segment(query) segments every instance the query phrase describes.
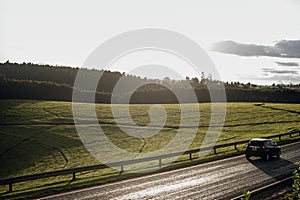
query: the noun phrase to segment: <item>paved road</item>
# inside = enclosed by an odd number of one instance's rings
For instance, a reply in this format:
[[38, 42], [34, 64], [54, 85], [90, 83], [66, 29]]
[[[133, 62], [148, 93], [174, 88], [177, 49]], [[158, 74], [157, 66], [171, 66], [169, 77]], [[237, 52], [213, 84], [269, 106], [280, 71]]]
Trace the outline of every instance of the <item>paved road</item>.
[[276, 158], [266, 161], [254, 157], [251, 162], [247, 161], [244, 156], [240, 156], [199, 165], [171, 171], [118, 182], [104, 185], [70, 192], [47, 197], [43, 199], [113, 199], [117, 200], [122, 199], [195, 199], [229, 199], [235, 196], [240, 195], [243, 190], [250, 190], [276, 181], [281, 179], [296, 168], [295, 162], [300, 161], [300, 142], [298, 142], [282, 147], [282, 159], [276, 159]]

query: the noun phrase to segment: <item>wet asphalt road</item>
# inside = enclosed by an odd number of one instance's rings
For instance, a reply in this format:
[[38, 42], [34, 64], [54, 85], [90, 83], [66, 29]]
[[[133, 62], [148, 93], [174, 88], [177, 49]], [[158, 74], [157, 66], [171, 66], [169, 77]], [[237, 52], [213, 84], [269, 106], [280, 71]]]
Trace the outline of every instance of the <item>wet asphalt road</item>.
[[117, 200], [122, 199], [200, 199], [228, 199], [240, 195], [243, 190], [251, 190], [279, 180], [288, 175], [296, 168], [295, 162], [300, 161], [300, 142], [296, 142], [282, 147], [282, 154], [281, 159], [272, 158], [268, 162], [254, 157], [250, 162], [243, 156], [239, 156], [231, 158], [198, 165], [180, 169], [132, 179], [85, 189], [59, 194], [43, 198], [44, 199], [99, 199], [104, 200], [109, 199], [113, 199]]

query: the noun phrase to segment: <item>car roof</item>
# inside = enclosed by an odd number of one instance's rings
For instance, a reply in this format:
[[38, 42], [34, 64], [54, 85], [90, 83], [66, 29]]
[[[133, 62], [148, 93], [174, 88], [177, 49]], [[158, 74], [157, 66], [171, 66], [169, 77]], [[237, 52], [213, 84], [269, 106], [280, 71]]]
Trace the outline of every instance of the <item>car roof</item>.
[[271, 141], [271, 139], [263, 138], [254, 138], [249, 141]]

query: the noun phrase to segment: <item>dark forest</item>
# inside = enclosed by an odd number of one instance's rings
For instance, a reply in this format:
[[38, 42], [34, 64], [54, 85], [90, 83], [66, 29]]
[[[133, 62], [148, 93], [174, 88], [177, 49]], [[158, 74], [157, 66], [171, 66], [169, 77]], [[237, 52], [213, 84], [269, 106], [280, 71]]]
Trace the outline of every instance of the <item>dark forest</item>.
[[[198, 102], [211, 102], [207, 85], [209, 84], [211, 89], [217, 92], [220, 90], [220, 85], [224, 85], [228, 102], [263, 102], [286, 103], [300, 103], [300, 84], [294, 85], [290, 84], [286, 85], [280, 84], [274, 84], [270, 86], [264, 86], [247, 83], [247, 84], [236, 82], [222, 82], [214, 79], [210, 75], [206, 76], [203, 72], [201, 77], [186, 78], [185, 80], [172, 80], [166, 76], [163, 80], [150, 80], [132, 75], [128, 75], [124, 73], [107, 71], [101, 71], [93, 69], [83, 69], [93, 72], [94, 76], [101, 76], [95, 95], [95, 101], [98, 103], [111, 103], [111, 95], [116, 84], [122, 77], [127, 85], [134, 85], [138, 84], [143, 86], [137, 89], [130, 98], [130, 103], [179, 103], [173, 92], [161, 84], [167, 85], [179, 94], [186, 97], [184, 100], [185, 104], [190, 102], [188, 95], [190, 89], [187, 85], [191, 85], [198, 99]], [[28, 99], [45, 100], [68, 101], [72, 101], [72, 96], [74, 82], [79, 68], [66, 67], [34, 64], [30, 63], [24, 63], [20, 64], [7, 62], [5, 63], [0, 63], [0, 99]], [[82, 88], [74, 88], [84, 95], [93, 92]], [[122, 94], [119, 98], [119, 103], [124, 103], [123, 99], [127, 94]]]

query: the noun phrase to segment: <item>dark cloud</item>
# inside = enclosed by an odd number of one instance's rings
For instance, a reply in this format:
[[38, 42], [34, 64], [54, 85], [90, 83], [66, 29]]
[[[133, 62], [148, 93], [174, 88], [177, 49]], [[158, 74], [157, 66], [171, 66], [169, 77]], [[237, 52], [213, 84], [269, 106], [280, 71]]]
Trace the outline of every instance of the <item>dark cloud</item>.
[[262, 68], [263, 72], [267, 73], [276, 74], [298, 74], [298, 71], [294, 70], [280, 70], [269, 68]]
[[281, 66], [294, 67], [295, 66], [296, 67], [300, 65], [296, 62], [274, 62], [278, 65]]
[[241, 56], [266, 56], [273, 57], [294, 58], [300, 58], [300, 40], [282, 40], [277, 42], [272, 46], [259, 45], [255, 44], [245, 44], [239, 43], [232, 41], [222, 41], [214, 44], [212, 50], [215, 51], [229, 54], [233, 54]]

